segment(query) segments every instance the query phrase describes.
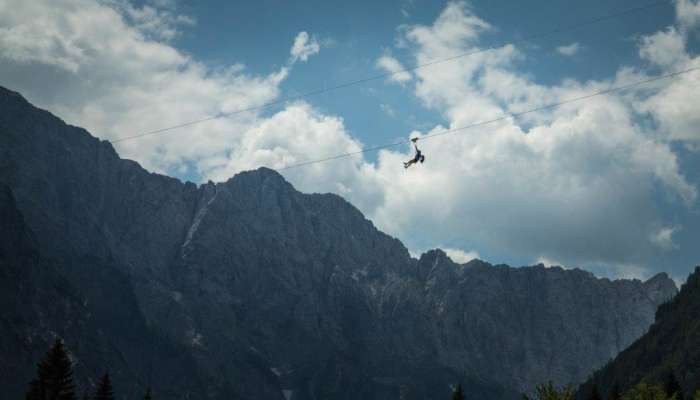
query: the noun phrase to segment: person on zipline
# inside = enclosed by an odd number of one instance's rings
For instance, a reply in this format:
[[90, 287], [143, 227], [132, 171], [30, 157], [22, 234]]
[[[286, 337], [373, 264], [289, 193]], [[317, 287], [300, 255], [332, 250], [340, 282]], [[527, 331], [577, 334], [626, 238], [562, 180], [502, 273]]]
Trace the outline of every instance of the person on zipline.
[[421, 150], [419, 150], [416, 144], [418, 138], [412, 138], [411, 140], [414, 144], [415, 149], [416, 153], [413, 159], [409, 160], [408, 162], [404, 162], [404, 168], [406, 169], [412, 165], [418, 162], [423, 163], [425, 159], [425, 156], [423, 156]]

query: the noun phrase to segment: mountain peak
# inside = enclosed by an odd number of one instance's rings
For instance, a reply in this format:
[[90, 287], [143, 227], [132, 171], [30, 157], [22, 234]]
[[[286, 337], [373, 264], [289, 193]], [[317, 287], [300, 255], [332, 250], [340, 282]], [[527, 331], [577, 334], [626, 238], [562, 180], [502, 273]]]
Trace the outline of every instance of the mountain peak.
[[0, 86], [0, 96], [5, 97], [12, 97], [17, 98], [23, 102], [28, 103], [28, 101], [19, 93], [11, 90], [1, 85]]
[[273, 188], [288, 190], [295, 190], [293, 187], [280, 173], [273, 169], [266, 167], [260, 167], [256, 169], [243, 171], [236, 174], [230, 178], [225, 183], [226, 186], [233, 184], [241, 183], [245, 185], [266, 186], [275, 187]]
[[[337, 194], [301, 194], [275, 170], [264, 168], [241, 172], [223, 183], [197, 186], [146, 171], [133, 161], [124, 160], [83, 129], [68, 126], [47, 112], [18, 102], [7, 89], [0, 93], [0, 180], [13, 191], [18, 209], [45, 257], [65, 261], [60, 270], [109, 321], [130, 301], [130, 317], [123, 323], [102, 326], [133, 366], [146, 359], [136, 349], [149, 347], [141, 337], [122, 330], [137, 320], [159, 331], [180, 353], [197, 358], [196, 369], [208, 391], [180, 390], [192, 399], [223, 398], [280, 399], [280, 390], [294, 391], [293, 398], [345, 398], [324, 395], [352, 389], [371, 398], [398, 398], [400, 385], [409, 384], [414, 398], [425, 398], [438, 387], [447, 398], [449, 385], [470, 374], [511, 390], [529, 390], [537, 383], [551, 379], [557, 384], [581, 379], [639, 336], [652, 324], [657, 297], [624, 295], [643, 288], [639, 280], [618, 286], [571, 271], [541, 268], [513, 268], [474, 261], [460, 267], [441, 250], [430, 250], [415, 261], [399, 241], [381, 232], [352, 205]], [[472, 386], [472, 398], [504, 398], [477, 392]], [[653, 289], [663, 282], [662, 276], [648, 283]], [[2, 360], [17, 356], [0, 350]], [[0, 202], [11, 200], [0, 191]], [[189, 365], [189, 358], [172, 365]], [[15, 281], [1, 280], [3, 284], [16, 285]], [[163, 382], [155, 389], [167, 389]]]

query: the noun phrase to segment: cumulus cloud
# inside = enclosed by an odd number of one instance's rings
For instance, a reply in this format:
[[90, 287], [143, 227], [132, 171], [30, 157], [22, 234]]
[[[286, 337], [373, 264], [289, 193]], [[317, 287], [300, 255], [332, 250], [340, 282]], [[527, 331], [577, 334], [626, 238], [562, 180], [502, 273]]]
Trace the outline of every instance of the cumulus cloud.
[[[696, 89], [700, 80], [700, 73], [696, 72], [679, 76], [669, 84], [662, 87], [653, 95], [639, 101], [636, 106], [639, 110], [650, 114], [658, 125], [658, 131], [668, 140], [687, 142], [689, 149], [698, 149], [697, 145], [700, 140], [700, 117], [695, 106], [700, 102], [700, 92]], [[641, 37], [639, 48], [640, 56], [645, 60], [667, 72], [673, 72], [696, 67], [700, 64], [700, 57], [690, 55], [687, 50], [687, 45], [689, 29], [697, 24], [700, 13], [700, 2], [685, 0], [680, 0], [676, 3], [678, 24], [682, 29], [671, 26], [661, 31]]]
[[295, 39], [292, 47], [290, 51], [291, 57], [291, 62], [293, 63], [299, 60], [306, 62], [310, 56], [317, 54], [320, 50], [320, 44], [315, 38], [311, 38], [307, 32], [303, 31], [297, 35]]
[[[640, 89], [620, 95], [607, 95], [452, 134], [419, 141], [428, 164], [405, 171], [401, 162], [411, 157], [412, 147], [380, 151], [375, 162], [369, 162], [360, 155], [283, 171], [285, 176], [303, 192], [337, 192], [352, 201], [381, 228], [403, 239], [410, 248], [427, 248], [443, 242], [458, 248], [498, 249], [499, 253], [535, 260], [542, 255], [569, 265], [607, 264], [638, 273], [651, 251], [673, 243], [673, 233], [658, 212], [654, 191], [663, 188], [670, 200], [691, 206], [697, 199], [697, 190], [684, 176], [669, 139], [687, 141], [697, 138], [697, 94], [692, 89], [698, 77], [688, 74], [654, 92]], [[288, 76], [294, 63], [318, 52], [319, 43], [302, 31], [292, 43], [290, 64], [268, 75], [253, 75], [242, 64], [214, 70], [179, 51], [113, 5], [82, 0], [22, 2], [10, 8], [7, 0], [0, 0], [0, 77], [41, 105], [105, 138], [116, 138], [261, 104], [279, 98], [279, 85]], [[296, 102], [267, 117], [252, 111], [190, 127], [185, 141], [178, 131], [118, 145], [119, 153], [158, 171], [180, 171], [184, 164], [192, 167], [204, 179], [225, 180], [237, 171], [265, 166], [276, 168], [363, 149], [363, 144], [352, 137], [340, 116], [326, 115], [304, 102]], [[423, 106], [442, 114], [445, 123], [410, 135], [422, 136], [583, 95], [646, 76], [642, 71], [626, 68], [607, 80], [582, 82], [570, 79], [555, 85], [541, 85], [515, 67], [526, 55], [517, 47], [510, 45], [414, 71], [396, 82], [411, 82], [413, 94]], [[432, 24], [404, 26], [399, 40], [418, 64], [480, 49], [480, 36], [493, 28], [475, 14], [466, 2], [449, 3]], [[683, 31], [670, 29], [640, 40], [640, 55], [657, 68], [668, 70], [694, 62], [685, 49]], [[387, 53], [376, 64], [387, 71], [402, 71], [402, 65]], [[640, 121], [651, 116], [662, 135]], [[457, 259], [477, 255], [450, 248]]]
[[580, 45], [577, 41], [568, 45], [558, 46], [556, 49], [559, 54], [566, 56], [572, 56], [576, 54], [577, 54], [580, 49]]
[[547, 268], [549, 268], [557, 266], [564, 268], [566, 268], [561, 264], [563, 263], [553, 260], [552, 260], [546, 257], [541, 256], [537, 258], [536, 263], [544, 265]]
[[479, 253], [475, 251], [471, 251], [467, 252], [461, 249], [447, 248], [443, 247], [443, 249], [449, 258], [455, 262], [461, 264], [467, 263], [472, 260], [479, 258]]
[[136, 7], [126, 0], [110, 0], [105, 2], [121, 12], [123, 17], [132, 25], [145, 34], [154, 38], [168, 41], [176, 37], [181, 33], [180, 28], [190, 26], [195, 24], [195, 20], [191, 17], [177, 13], [177, 3], [173, 0], [154, 0], [148, 1], [141, 7]]
[[686, 47], [685, 38], [675, 27], [670, 27], [665, 30], [641, 38], [641, 42], [639, 48], [640, 57], [650, 62], [659, 66], [666, 67], [677, 65], [688, 61], [688, 56], [685, 50]]
[[676, 14], [678, 18], [679, 23], [683, 30], [687, 30], [692, 28], [696, 26], [700, 23], [700, 1], [694, 0], [676, 0]]
[[670, 250], [678, 247], [673, 241], [673, 235], [682, 228], [679, 226], [674, 226], [672, 227], [665, 227], [660, 229], [656, 232], [652, 234], [650, 239], [652, 243], [656, 245], [665, 250]]
[[[4, 84], [22, 92], [33, 102], [54, 112], [71, 123], [86, 127], [97, 136], [107, 139], [116, 139], [217, 115], [261, 105], [278, 98], [280, 84], [287, 76], [292, 66], [288, 65], [268, 75], [257, 75], [249, 72], [244, 65], [237, 64], [224, 68], [210, 68], [170, 45], [167, 41], [175, 26], [189, 18], [177, 16], [171, 2], [151, 2], [139, 8], [127, 2], [117, 1], [100, 2], [85, 0], [15, 2], [0, 0], [0, 74]], [[147, 168], [159, 172], [182, 173], [188, 169], [191, 175], [207, 178], [214, 175], [243, 138], [244, 133], [261, 123], [260, 116], [252, 110], [187, 128], [187, 140], [183, 140], [183, 130], [116, 143], [115, 147], [122, 156], [137, 160]], [[318, 50], [318, 44], [302, 32], [294, 41], [291, 52], [294, 57], [305, 60]]]
[[388, 81], [402, 84], [412, 79], [412, 74], [406, 70], [400, 62], [396, 59], [390, 55], [386, 54], [377, 59], [376, 63], [376, 67], [384, 71], [388, 74], [387, 79]]
[[[363, 208], [380, 227], [404, 239], [413, 248], [425, 248], [436, 243], [453, 242], [456, 236], [483, 248], [496, 248], [508, 254], [531, 255], [533, 259], [542, 254], [570, 265], [600, 264], [638, 266], [648, 255], [649, 239], [661, 223], [652, 193], [655, 186], [660, 185], [684, 204], [693, 204], [697, 197], [696, 188], [688, 182], [680, 169], [677, 157], [667, 142], [650, 137], [643, 124], [637, 124], [640, 103], [651, 98], [647, 92], [642, 90], [625, 95], [603, 96], [464, 132], [420, 142], [430, 168], [415, 168], [404, 172], [400, 162], [411, 156], [408, 145], [404, 152], [381, 151], [377, 163], [364, 170], [359, 179], [365, 188], [379, 182], [383, 187], [374, 208]], [[415, 72], [415, 94], [424, 105], [443, 114], [449, 123], [421, 133], [428, 134], [563, 100], [569, 99], [641, 78], [639, 73], [622, 73], [608, 80], [584, 82], [568, 80], [560, 85], [544, 86], [517, 72], [515, 65], [523, 54], [513, 46], [499, 48]], [[419, 62], [477, 50], [479, 34], [491, 26], [473, 14], [465, 3], [450, 3], [432, 25], [417, 25], [404, 28], [402, 41]], [[355, 203], [362, 204], [363, 192], [359, 191], [348, 195]]]

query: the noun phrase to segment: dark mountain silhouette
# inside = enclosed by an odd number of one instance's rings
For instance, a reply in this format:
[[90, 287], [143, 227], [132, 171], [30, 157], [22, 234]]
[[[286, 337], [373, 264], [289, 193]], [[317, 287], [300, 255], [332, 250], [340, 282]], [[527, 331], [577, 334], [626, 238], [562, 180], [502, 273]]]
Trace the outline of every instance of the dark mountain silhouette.
[[693, 398], [695, 391], [700, 389], [700, 267], [696, 267], [695, 271], [689, 277], [676, 297], [671, 301], [660, 306], [656, 314], [655, 321], [647, 333], [637, 340], [603, 368], [598, 371], [578, 390], [583, 395], [595, 384], [601, 392], [607, 394], [614, 388], [623, 391], [644, 380], [650, 383], [666, 385], [672, 375], [680, 385], [685, 399]]
[[[141, 393], [144, 379], [159, 381], [162, 387], [173, 389], [162, 393], [201, 392], [202, 388], [196, 380], [196, 372], [188, 361], [190, 357], [164, 338], [160, 338], [148, 329], [137, 305], [131, 289], [125, 278], [107, 266], [88, 262], [72, 266], [80, 268], [95, 268], [95, 275], [78, 290], [63, 275], [71, 267], [43, 257], [34, 237], [17, 208], [11, 190], [0, 183], [0, 293], [0, 387], [7, 398], [21, 398], [38, 361], [56, 336], [64, 338], [75, 357], [78, 377], [84, 384], [107, 364], [113, 367], [123, 385], [122, 390], [125, 394]], [[87, 299], [93, 296], [105, 297], [94, 304]]]
[[[145, 171], [136, 162], [120, 159], [110, 144], [33, 106], [16, 93], [0, 88], [0, 183], [6, 186], [7, 208], [24, 222], [21, 229], [31, 233], [37, 260], [25, 265], [11, 259], [3, 266], [16, 274], [1, 281], [8, 293], [55, 288], [58, 281], [70, 295], [50, 289], [48, 298], [3, 302], [1, 312], [28, 315], [21, 325], [15, 318], [3, 319], [3, 331], [15, 339], [0, 338], [0, 343], [24, 343], [23, 351], [12, 345], [2, 346], [0, 354], [4, 367], [15, 370], [15, 378], [2, 384], [17, 393], [31, 377], [32, 361], [46, 350], [50, 335], [60, 335], [76, 356], [76, 382], [109, 369], [117, 393], [132, 395], [151, 385], [156, 395], [168, 392], [168, 398], [213, 399], [390, 399], [447, 398], [460, 381], [468, 398], [508, 398], [550, 379], [557, 383], [579, 382], [648, 330], [657, 306], [676, 294], [675, 284], [663, 273], [647, 281], [598, 279], [586, 271], [555, 268], [494, 266], [477, 260], [459, 266], [438, 249], [425, 253], [416, 261], [399, 241], [380, 232], [353, 206], [334, 194], [300, 194], [276, 172], [265, 168], [238, 174], [226, 182], [199, 186]], [[23, 269], [37, 269], [47, 276], [26, 276]], [[79, 372], [82, 365], [95, 372], [91, 375]], [[64, 313], [51, 308], [66, 303]], [[42, 337], [42, 342], [29, 341], [27, 337]], [[3, 237], [12, 238], [17, 234], [8, 230]], [[89, 327], [70, 330], [79, 324]]]

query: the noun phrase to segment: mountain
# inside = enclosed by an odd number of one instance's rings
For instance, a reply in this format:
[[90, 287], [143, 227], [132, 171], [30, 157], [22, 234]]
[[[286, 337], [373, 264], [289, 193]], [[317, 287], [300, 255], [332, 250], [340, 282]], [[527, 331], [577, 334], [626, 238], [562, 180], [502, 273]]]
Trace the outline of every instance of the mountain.
[[[43, 257], [36, 241], [18, 209], [9, 187], [0, 184], [0, 299], [1, 318], [0, 324], [0, 385], [6, 398], [22, 398], [28, 378], [34, 375], [36, 363], [45, 353], [55, 336], [62, 337], [73, 351], [73, 357], [77, 360], [76, 377], [84, 382], [101, 374], [106, 365], [123, 384], [122, 392], [134, 398], [144, 393], [144, 377], [164, 388], [163, 395], [202, 391], [202, 386], [196, 379], [197, 374], [187, 355], [168, 342], [149, 331], [135, 301], [127, 280], [104, 265], [91, 265], [88, 261], [79, 268], [100, 268], [93, 276], [93, 282], [82, 286], [82, 292], [73, 287], [62, 273], [68, 268]], [[87, 298], [97, 296], [108, 298], [94, 307]], [[114, 333], [119, 325], [129, 329], [120, 329], [119, 335]], [[172, 366], [154, 370], [154, 365]]]
[[683, 390], [686, 399], [691, 398], [696, 390], [700, 390], [700, 316], [700, 265], [689, 277], [675, 298], [659, 307], [653, 324], [648, 332], [623, 351], [613, 360], [593, 375], [578, 391], [583, 394], [588, 393], [594, 383], [602, 393], [608, 393], [614, 386], [623, 391], [643, 380], [655, 383], [664, 383], [672, 372]]
[[[579, 382], [645, 332], [651, 323], [657, 306], [675, 295], [675, 284], [664, 273], [645, 281], [600, 279], [585, 271], [537, 266], [517, 268], [474, 261], [459, 266], [438, 249], [414, 259], [399, 241], [377, 230], [355, 207], [334, 194], [300, 194], [275, 171], [263, 168], [238, 174], [226, 182], [197, 185], [148, 172], [132, 161], [120, 159], [110, 144], [33, 106], [18, 94], [0, 87], [0, 182], [16, 202], [14, 207], [35, 239], [36, 250], [88, 309], [77, 309], [59, 320], [78, 321], [92, 314], [94, 327], [121, 357], [119, 365], [98, 351], [91, 360], [131, 373], [115, 377], [115, 388], [152, 385], [156, 394], [167, 392], [170, 399], [389, 399], [448, 398], [451, 385], [462, 381], [469, 396], [507, 399], [550, 379], [556, 383]], [[51, 323], [31, 320], [24, 329], [35, 335], [68, 334]], [[23, 312], [54, 313], [41, 302], [28, 299], [26, 303], [3, 305], [2, 314], [14, 307]], [[28, 357], [2, 345], [0, 356], [9, 366], [26, 365]], [[7, 280], [12, 291], [23, 285], [48, 287], [50, 279]], [[81, 365], [83, 340], [78, 334], [69, 344]], [[18, 391], [29, 377], [6, 383]], [[5, 322], [11, 330], [17, 328], [12, 320]]]

